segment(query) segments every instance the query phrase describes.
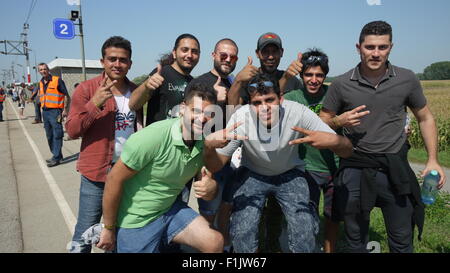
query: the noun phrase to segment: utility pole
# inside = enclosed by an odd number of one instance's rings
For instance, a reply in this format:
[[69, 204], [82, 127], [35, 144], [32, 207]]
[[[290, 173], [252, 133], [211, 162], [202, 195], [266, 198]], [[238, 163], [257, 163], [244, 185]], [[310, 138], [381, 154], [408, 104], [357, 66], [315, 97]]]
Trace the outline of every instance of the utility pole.
[[83, 30], [82, 15], [81, 0], [77, 0], [79, 1], [68, 1], [69, 4], [72, 5], [74, 4], [78, 6], [78, 11], [74, 10], [71, 11], [71, 15], [69, 19], [75, 22], [78, 18], [78, 24], [74, 24], [79, 26], [79, 33], [80, 34], [76, 35], [80, 37], [81, 52], [82, 72], [83, 76], [83, 80], [86, 81], [87, 80], [86, 75], [85, 57], [84, 44], [84, 37]]
[[29, 59], [29, 51], [27, 37], [27, 32], [29, 28], [29, 24], [25, 22], [24, 27], [24, 31], [21, 35], [23, 36], [23, 42], [24, 54], [26, 58], [27, 72], [27, 81], [30, 85], [31, 83], [30, 64]]
[[[29, 24], [24, 24], [24, 31], [21, 35], [23, 40], [22, 41], [18, 41], [6, 40], [0, 41], [0, 44], [4, 44], [4, 51], [0, 51], [1, 54], [10, 55], [23, 55], [26, 57], [27, 67], [27, 73], [28, 83], [31, 83], [30, 69], [29, 64], [29, 53], [27, 37], [27, 31], [29, 28]], [[12, 64], [12, 69], [13, 81], [15, 80], [14, 61]]]
[[80, 38], [81, 48], [81, 54], [82, 68], [83, 78], [85, 82], [87, 80], [86, 75], [85, 59], [84, 42], [83, 26], [82, 21], [82, 20], [81, 1], [82, 0], [80, 0], [79, 11], [79, 29], [80, 35], [79, 33]]

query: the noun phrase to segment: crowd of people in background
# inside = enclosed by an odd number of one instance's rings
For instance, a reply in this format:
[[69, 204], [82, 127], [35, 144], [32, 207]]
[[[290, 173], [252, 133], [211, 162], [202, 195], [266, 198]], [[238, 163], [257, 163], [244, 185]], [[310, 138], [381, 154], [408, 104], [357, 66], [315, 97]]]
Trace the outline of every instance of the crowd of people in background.
[[[247, 253], [280, 251], [279, 239], [282, 229], [286, 230], [288, 250], [295, 253], [335, 252], [339, 236], [345, 236], [349, 252], [368, 252], [370, 212], [374, 207], [380, 207], [384, 217], [390, 253], [414, 253], [413, 238], [416, 225], [421, 238], [424, 222], [424, 206], [419, 196], [419, 184], [407, 161], [408, 144], [405, 126], [408, 107], [418, 121], [429, 157], [423, 174], [435, 169], [440, 173], [439, 189], [447, 179], [437, 159], [437, 129], [419, 81], [412, 71], [394, 65], [388, 60], [393, 44], [392, 27], [385, 21], [373, 21], [362, 28], [356, 48], [361, 60], [354, 68], [338, 77], [329, 86], [325, 82], [329, 69], [329, 56], [317, 47], [300, 52], [285, 70], [278, 69], [284, 50], [280, 36], [271, 32], [262, 34], [257, 41], [255, 51], [259, 64], [249, 55], [244, 66], [234, 77], [239, 51], [238, 44], [229, 37], [217, 41], [211, 54], [212, 68], [194, 79], [191, 74], [201, 55], [200, 41], [193, 34], [183, 34], [177, 37], [169, 53], [163, 54], [158, 64], [142, 84], [137, 85], [126, 77], [133, 64], [131, 42], [120, 36], [109, 37], [101, 47], [102, 74], [76, 85], [71, 97], [61, 77], [50, 75], [48, 65], [42, 62], [38, 67], [42, 78], [36, 86], [19, 84], [9, 91], [0, 89], [0, 122], [6, 93], [18, 104], [21, 119], [25, 118], [23, 111], [27, 102], [33, 102], [35, 107], [34, 124], [43, 123], [52, 157], [47, 160], [47, 167], [59, 166], [63, 158], [61, 151], [65, 127], [69, 139], [81, 138], [80, 153], [76, 167], [81, 176], [78, 217], [69, 252], [92, 252], [92, 245], [82, 236], [94, 227], [100, 226], [95, 246], [106, 251], [127, 252], [181, 252], [180, 245], [187, 245], [201, 252], [213, 253], [226, 252]], [[323, 192], [324, 241], [318, 242], [320, 222], [319, 209]], [[198, 201], [198, 212], [187, 205], [191, 191]], [[339, 234], [339, 223], [343, 223], [344, 234]]]

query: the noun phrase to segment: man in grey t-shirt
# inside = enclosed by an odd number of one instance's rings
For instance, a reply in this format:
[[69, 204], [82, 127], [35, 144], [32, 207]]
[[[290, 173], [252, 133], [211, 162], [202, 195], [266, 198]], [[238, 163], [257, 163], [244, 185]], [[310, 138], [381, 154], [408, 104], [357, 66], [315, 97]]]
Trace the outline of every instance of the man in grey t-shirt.
[[[412, 71], [392, 65], [387, 61], [392, 47], [392, 27], [384, 21], [375, 21], [365, 25], [361, 32], [357, 48], [362, 61], [353, 69], [337, 78], [331, 85], [324, 101], [320, 117], [334, 129], [343, 127], [345, 135], [351, 139], [356, 150], [350, 159], [341, 160], [340, 174], [335, 183], [333, 210], [338, 209], [335, 214], [344, 219], [346, 235], [350, 252], [366, 252], [371, 209], [376, 206], [381, 208], [384, 216], [388, 237], [390, 252], [413, 252], [413, 228], [415, 223], [419, 228], [419, 237], [423, 226], [423, 205], [420, 199], [420, 189], [414, 174], [407, 161], [406, 136], [404, 130], [406, 115], [405, 110], [408, 106], [417, 118], [428, 153], [428, 161], [423, 174], [435, 169], [441, 174], [439, 188], [443, 186], [446, 176], [437, 160], [437, 134], [435, 122], [426, 102], [420, 83]], [[358, 112], [365, 108], [366, 112]]]
[[316, 184], [308, 185], [304, 175], [304, 162], [298, 157], [298, 147], [294, 144], [307, 143], [319, 149], [328, 148], [344, 158], [352, 154], [352, 145], [348, 139], [337, 135], [310, 110], [297, 102], [285, 101], [281, 98], [277, 82], [262, 74], [257, 74], [249, 83], [247, 91], [251, 103], [238, 109], [231, 117], [227, 128], [209, 135], [205, 140], [204, 147], [204, 156], [205, 166], [213, 172], [223, 167], [231, 158], [234, 151], [242, 144], [242, 155], [241, 164], [244, 168], [243, 175], [237, 185], [237, 189], [233, 197], [233, 211], [230, 231], [234, 250], [239, 253], [246, 252], [256, 252], [258, 247], [258, 226], [262, 209], [268, 194], [274, 194], [282, 209], [288, 223], [289, 247], [292, 252], [314, 252], [318, 225], [317, 204], [310, 202], [313, 198], [312, 193], [318, 191]]

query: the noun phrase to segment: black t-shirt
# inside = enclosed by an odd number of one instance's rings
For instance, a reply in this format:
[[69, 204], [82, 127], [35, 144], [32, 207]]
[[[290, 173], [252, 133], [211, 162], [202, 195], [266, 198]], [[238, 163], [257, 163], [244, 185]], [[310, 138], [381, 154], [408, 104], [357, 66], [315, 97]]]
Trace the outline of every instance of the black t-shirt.
[[[190, 82], [188, 88], [194, 84], [196, 83], [200, 83], [210, 88], [215, 91], [214, 86], [217, 81], [217, 76], [212, 73], [211, 74], [211, 71], [197, 77]], [[229, 90], [232, 84], [232, 82], [229, 77], [225, 78], [221, 78], [221, 83], [218, 85], [225, 87]], [[214, 128], [217, 129], [223, 129], [226, 124], [226, 103], [227, 105], [226, 101], [224, 104], [218, 104], [221, 106], [224, 120], [224, 122], [221, 128]]]
[[[297, 77], [291, 77], [288, 81], [286, 85], [284, 93], [286, 93], [292, 90], [296, 90], [301, 89], [302, 85], [300, 81]], [[265, 74], [268, 76], [274, 81], [279, 82], [284, 73], [283, 69], [282, 71], [277, 69], [273, 74]], [[247, 92], [245, 88], [241, 88], [240, 91], [240, 95], [243, 100], [243, 104], [248, 104], [249, 100]]]
[[[153, 94], [148, 103], [147, 109], [146, 126], [156, 121], [167, 119], [173, 115], [172, 111], [174, 107], [183, 102], [184, 96], [184, 91], [187, 85], [193, 78], [191, 75], [184, 75], [175, 70], [171, 65], [162, 66], [161, 74], [164, 79], [163, 84], [153, 92]], [[152, 75], [156, 73], [156, 68], [149, 74]]]
[[[191, 85], [195, 83], [201, 83], [213, 89], [213, 87], [217, 81], [217, 76], [210, 72], [206, 72], [208, 73], [203, 74], [192, 80], [189, 84], [190, 85]], [[229, 78], [221, 78], [221, 82], [220, 85], [225, 87], [229, 89], [230, 88], [232, 83], [231, 82]]]

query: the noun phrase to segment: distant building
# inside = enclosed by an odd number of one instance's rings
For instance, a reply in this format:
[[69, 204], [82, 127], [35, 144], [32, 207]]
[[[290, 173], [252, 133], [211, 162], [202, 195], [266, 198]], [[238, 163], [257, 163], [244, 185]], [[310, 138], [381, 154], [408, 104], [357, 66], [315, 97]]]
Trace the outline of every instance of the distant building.
[[[50, 70], [50, 74], [55, 76], [59, 76], [63, 79], [71, 96], [74, 89], [74, 84], [78, 83], [83, 81], [82, 68], [81, 60], [77, 59], [71, 59], [57, 58], [47, 64]], [[104, 70], [99, 60], [85, 60], [86, 76], [87, 79], [90, 79], [100, 74]]]

